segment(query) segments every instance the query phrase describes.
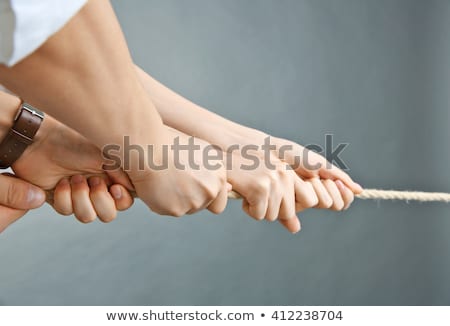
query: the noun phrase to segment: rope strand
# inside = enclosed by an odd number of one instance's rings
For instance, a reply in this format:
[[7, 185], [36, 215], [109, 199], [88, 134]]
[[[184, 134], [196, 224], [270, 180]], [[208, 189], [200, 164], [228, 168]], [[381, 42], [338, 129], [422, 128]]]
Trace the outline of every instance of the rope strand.
[[357, 195], [358, 198], [363, 199], [370, 199], [393, 200], [414, 201], [427, 202], [443, 202], [450, 203], [450, 193], [431, 192], [411, 191], [382, 190], [376, 189], [365, 189], [361, 194]]
[[[362, 193], [356, 196], [357, 198], [364, 199], [392, 200], [414, 201], [427, 202], [443, 202], [450, 203], [450, 193], [429, 192], [411, 191], [382, 190], [376, 189], [364, 189]], [[240, 194], [234, 191], [230, 191], [228, 195], [229, 198], [234, 199], [239, 199], [243, 197]]]

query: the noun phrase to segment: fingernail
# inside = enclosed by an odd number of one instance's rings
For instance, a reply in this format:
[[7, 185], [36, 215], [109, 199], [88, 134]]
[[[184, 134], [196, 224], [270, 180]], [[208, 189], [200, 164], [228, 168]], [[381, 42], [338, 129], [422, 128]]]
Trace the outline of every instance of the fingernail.
[[31, 188], [28, 193], [27, 196], [27, 200], [30, 205], [39, 205], [45, 202], [45, 195], [43, 191], [39, 189]]
[[74, 184], [79, 184], [83, 182], [84, 181], [84, 177], [80, 175], [76, 175], [71, 178], [71, 183]]
[[100, 183], [100, 178], [98, 177], [91, 177], [90, 179], [89, 177], [88, 183], [90, 187], [94, 187], [99, 185]]
[[59, 182], [60, 187], [61, 186], [66, 186], [70, 184], [70, 183], [68, 179], [65, 178], [63, 179]]
[[112, 195], [115, 199], [119, 199], [122, 198], [122, 191], [120, 187], [112, 187], [111, 186], [110, 191]]

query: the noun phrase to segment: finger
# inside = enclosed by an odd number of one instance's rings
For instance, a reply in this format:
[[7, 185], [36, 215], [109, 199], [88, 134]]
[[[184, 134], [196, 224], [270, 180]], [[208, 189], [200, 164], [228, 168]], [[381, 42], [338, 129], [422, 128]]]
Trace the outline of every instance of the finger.
[[299, 218], [296, 216], [293, 217], [289, 219], [280, 219], [279, 222], [290, 232], [294, 234], [300, 231], [301, 229], [301, 224]]
[[4, 206], [0, 206], [0, 233], [2, 233], [5, 229], [24, 215], [28, 211], [24, 210], [20, 210], [11, 208]]
[[315, 207], [318, 203], [318, 198], [311, 183], [304, 181], [298, 177], [295, 183], [295, 199], [297, 204], [296, 207], [297, 213], [299, 210], [297, 209], [305, 209]]
[[54, 191], [53, 198], [53, 207], [59, 214], [67, 216], [73, 214], [72, 197], [71, 185], [68, 179], [64, 178], [57, 185]]
[[25, 210], [37, 208], [43, 205], [46, 199], [45, 192], [41, 189], [33, 185], [13, 176], [9, 175], [5, 175], [1, 174], [0, 177], [0, 204], [8, 207], [23, 210]]
[[261, 201], [255, 204], [250, 204], [250, 202], [244, 198], [242, 200], [242, 208], [245, 213], [256, 220], [260, 220], [264, 219], [266, 211], [267, 211], [268, 201], [267, 199]]
[[275, 221], [278, 217], [280, 213], [280, 210], [283, 197], [283, 192], [276, 186], [274, 186], [271, 190], [268, 201], [268, 206], [265, 217], [268, 221]]
[[115, 202], [116, 208], [118, 211], [122, 211], [126, 210], [132, 206], [134, 202], [134, 198], [133, 197], [130, 193], [124, 186], [117, 184], [111, 186], [109, 190]]
[[[292, 218], [296, 218], [296, 212], [295, 208], [296, 204], [295, 197], [295, 180], [290, 179], [285, 182], [285, 186], [283, 188], [283, 195], [279, 212], [278, 218], [283, 220], [287, 220]], [[298, 176], [294, 175], [295, 179]]]
[[117, 212], [114, 200], [110, 194], [108, 190], [107, 186], [105, 182], [102, 178], [98, 177], [90, 177], [88, 180], [90, 190], [89, 194], [90, 200], [98, 218], [103, 222], [106, 223], [110, 222], [116, 218]]
[[262, 220], [265, 216], [268, 208], [269, 200], [269, 191], [270, 187], [269, 180], [265, 180], [258, 183], [253, 184], [251, 189], [237, 189], [243, 196], [242, 207], [245, 212], [251, 217], [257, 220]]
[[210, 211], [215, 214], [219, 214], [223, 212], [226, 207], [228, 199], [228, 188], [227, 183], [225, 183], [217, 197], [211, 202], [207, 208]]
[[74, 213], [76, 217], [80, 222], [85, 223], [90, 223], [96, 219], [96, 212], [91, 202], [89, 194], [89, 187], [86, 180], [84, 176], [76, 175], [71, 178], [72, 204]]
[[346, 186], [356, 194], [362, 193], [363, 189], [358, 183], [357, 183], [353, 181], [349, 175], [342, 170], [337, 167], [333, 165], [329, 168], [328, 168], [320, 170], [319, 174], [322, 179], [330, 179], [334, 180], [338, 179], [342, 181]]
[[335, 182], [329, 179], [325, 180], [322, 180], [322, 181], [324, 185], [331, 197], [333, 201], [333, 205], [329, 209], [334, 210], [338, 211], [342, 210], [344, 206], [344, 202], [342, 198], [341, 194]]
[[343, 199], [344, 205], [343, 210], [345, 210], [349, 208], [354, 199], [354, 195], [352, 191], [343, 184], [342, 181], [338, 180], [335, 181], [335, 182], [340, 192]]
[[333, 203], [333, 201], [327, 190], [319, 178], [312, 178], [307, 180], [310, 182], [318, 198], [318, 204], [314, 207], [322, 209], [327, 209], [331, 207]]
[[107, 170], [106, 173], [109, 177], [113, 184], [119, 184], [123, 186], [127, 189], [130, 190], [134, 190], [134, 187], [131, 182], [127, 174], [120, 168], [112, 170]]

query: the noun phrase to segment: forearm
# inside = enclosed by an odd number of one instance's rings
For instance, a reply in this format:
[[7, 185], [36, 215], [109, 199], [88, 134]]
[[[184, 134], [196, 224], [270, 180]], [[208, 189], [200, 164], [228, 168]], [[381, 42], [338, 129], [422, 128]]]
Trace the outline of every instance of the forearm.
[[261, 133], [261, 140], [265, 137], [264, 133], [244, 126], [231, 121], [201, 107], [178, 94], [162, 84], [153, 78], [140, 68], [136, 66], [136, 70], [140, 81], [151, 98], [163, 120], [165, 124], [189, 135], [198, 137], [208, 142], [219, 146], [224, 149], [236, 143], [241, 143], [246, 137], [250, 132], [253, 139], [256, 133]]
[[131, 140], [138, 143], [144, 139], [151, 143], [158, 144], [164, 131], [161, 119], [154, 106], [139, 82], [121, 30], [110, 4], [105, 0], [91, 0], [64, 28], [54, 35], [34, 53], [11, 68], [0, 66], [0, 82], [27, 101], [43, 109], [60, 121], [78, 131], [100, 147], [111, 142], [121, 143], [123, 135], [129, 135]]

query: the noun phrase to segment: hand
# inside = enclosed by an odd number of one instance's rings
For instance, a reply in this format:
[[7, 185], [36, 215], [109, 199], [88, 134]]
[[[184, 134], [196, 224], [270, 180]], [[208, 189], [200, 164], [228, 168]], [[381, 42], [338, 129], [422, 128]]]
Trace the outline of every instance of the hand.
[[[292, 141], [276, 137], [271, 136], [258, 130], [234, 124], [232, 133], [234, 134], [231, 141], [219, 145], [224, 149], [230, 144], [239, 144], [241, 148], [246, 145], [251, 144], [259, 146], [265, 143], [265, 139], [270, 136], [270, 145], [274, 146], [270, 153], [279, 159], [290, 165], [299, 176], [306, 180], [312, 178], [327, 179], [335, 181], [340, 180], [343, 185], [354, 194], [358, 194], [362, 192], [362, 187], [351, 179], [349, 175], [326, 160], [323, 156], [308, 149]], [[339, 210], [344, 208], [346, 205], [337, 205], [337, 207], [333, 206], [333, 209]], [[300, 160], [296, 159], [300, 156]]]
[[[245, 145], [262, 145], [268, 135], [260, 131], [243, 126], [223, 118], [195, 104], [166, 87], [137, 67], [136, 68], [140, 81], [154, 102], [157, 109], [167, 125], [171, 126], [189, 135], [195, 135], [212, 144], [218, 145], [224, 152], [234, 145], [240, 145], [241, 150]], [[326, 165], [322, 163], [322, 169], [318, 171], [310, 171], [304, 166], [297, 167], [295, 171], [300, 177], [307, 175], [309, 183], [303, 185], [304, 189], [313, 187], [318, 196], [317, 208], [329, 208], [337, 210], [348, 207], [353, 199], [353, 195], [362, 191], [361, 187], [355, 184], [347, 175], [337, 168], [333, 168], [332, 171], [326, 171]], [[279, 145], [272, 151], [271, 156], [268, 160], [273, 162], [276, 168], [263, 170], [263, 168], [253, 171], [242, 171], [238, 166], [233, 168], [231, 177], [234, 188], [239, 188], [244, 197], [251, 196], [251, 202], [269, 207], [268, 199], [265, 193], [271, 193], [272, 189], [269, 185], [273, 182], [263, 181], [266, 177], [269, 180], [279, 180], [274, 182], [276, 184], [281, 182], [281, 176], [274, 172], [283, 164], [279, 161], [284, 161], [279, 152], [281, 146], [289, 142], [278, 138]], [[261, 183], [266, 185], [261, 198], [255, 199], [255, 193], [252, 188]], [[304, 198], [296, 203], [297, 211], [309, 207]], [[263, 209], [249, 207], [249, 212], [254, 218], [259, 218], [261, 214], [255, 212]], [[302, 154], [303, 147], [293, 143], [294, 147], [290, 156], [294, 158], [292, 154], [297, 152]], [[326, 162], [324, 158], [317, 154], [319, 161]], [[295, 159], [287, 164], [294, 165]], [[277, 197], [280, 197], [279, 191], [275, 191]], [[256, 157], [260, 161], [262, 153]], [[292, 179], [292, 173], [280, 173], [284, 174], [290, 174]], [[273, 190], [279, 187], [275, 184]], [[270, 209], [270, 216], [274, 210]]]
[[[279, 138], [271, 137], [270, 144], [274, 146], [267, 157], [263, 159], [265, 153], [258, 148], [256, 156], [260, 161], [259, 168], [247, 172], [235, 166], [229, 173], [229, 181], [236, 190], [246, 199], [244, 208], [251, 217], [260, 218], [262, 210], [269, 206], [268, 202], [271, 194], [275, 192], [275, 197], [280, 199], [280, 189], [285, 192], [285, 201], [290, 195], [285, 191], [290, 191], [291, 186], [276, 186], [287, 176], [294, 180], [293, 174], [298, 176], [302, 181], [294, 181], [295, 187], [295, 207], [297, 212], [313, 207], [337, 210], [347, 209], [354, 199], [354, 195], [361, 192], [362, 188], [357, 184], [343, 171], [329, 163], [324, 157], [293, 142]], [[241, 126], [239, 126], [236, 133], [240, 136], [234, 138], [233, 144], [238, 144], [241, 149], [248, 145], [256, 145], [260, 148], [264, 141], [269, 136], [259, 131]], [[286, 216], [280, 204], [280, 220], [287, 229], [294, 233], [298, 223], [293, 219]], [[291, 172], [278, 172], [283, 165], [288, 165], [292, 168]], [[306, 156], [309, 160], [305, 161], [296, 162], [296, 155], [302, 158]], [[274, 168], [268, 169], [263, 162], [268, 161]], [[287, 146], [292, 149], [285, 152], [279, 150]], [[221, 147], [225, 149], [231, 144], [222, 143]], [[315, 195], [310, 194], [312, 190]], [[239, 157], [235, 161], [239, 162]]]
[[[135, 169], [131, 171], [127, 171], [138, 196], [155, 212], [162, 215], [180, 216], [194, 213], [205, 208], [216, 214], [220, 213], [225, 209], [227, 202], [227, 194], [230, 189], [226, 182], [226, 172], [222, 160], [209, 163], [217, 167], [211, 170], [205, 166], [202, 155], [207, 144], [199, 139], [192, 138], [192, 145], [199, 147], [192, 151], [181, 150], [176, 152], [170, 149], [164, 154], [160, 153], [159, 162], [165, 165], [163, 169], [151, 169], [144, 165], [144, 170]], [[166, 144], [173, 144], [178, 140], [181, 146], [188, 145], [189, 140], [170, 128], [166, 128]]]
[[69, 215], [74, 214], [81, 223], [89, 223], [93, 221], [98, 217], [102, 222], [107, 223], [113, 221], [116, 217], [118, 211], [122, 211], [128, 209], [133, 203], [133, 198], [125, 187], [119, 184], [114, 184], [108, 188], [109, 181], [103, 176], [92, 176], [87, 178], [83, 175], [75, 175], [70, 178], [63, 178], [57, 185], [54, 192], [52, 200], [52, 204], [56, 211], [63, 215]]
[[[272, 156], [269, 163], [273, 165], [273, 169], [268, 167], [264, 158], [258, 151], [253, 151], [252, 153], [246, 152], [252, 155], [252, 162], [245, 159], [238, 153], [229, 154], [225, 153], [227, 165], [228, 181], [237, 192], [243, 196], [242, 206], [244, 211], [250, 216], [258, 220], [265, 219], [270, 221], [274, 221], [278, 218], [279, 222], [290, 232], [295, 233], [301, 229], [300, 221], [296, 215], [298, 211], [318, 205], [318, 198], [311, 184], [304, 181], [296, 175], [294, 171], [285, 163]], [[244, 169], [245, 166], [249, 167], [253, 165], [251, 169]]]
[[45, 194], [43, 190], [11, 175], [5, 174], [0, 174], [0, 233], [4, 231], [7, 227], [25, 214], [28, 210], [40, 207], [45, 201]]
[[[18, 161], [13, 164], [13, 170], [17, 176], [45, 190], [55, 190], [53, 204], [56, 211], [67, 216], [74, 213], [77, 219], [85, 223], [93, 221], [97, 215], [102, 221], [107, 222], [113, 220], [116, 216], [116, 209], [126, 209], [132, 205], [132, 199], [127, 190], [133, 188], [125, 173], [118, 170], [108, 178], [102, 169], [104, 161], [99, 149], [76, 132], [47, 115], [36, 137], [36, 141], [25, 151]], [[94, 182], [89, 188], [84, 177], [73, 177], [71, 184], [66, 182], [68, 178], [77, 174], [82, 174], [87, 177], [95, 175], [104, 176], [99, 183]], [[117, 183], [110, 190], [120, 191], [123, 195], [119, 200], [114, 200], [107, 188], [111, 182]], [[113, 203], [117, 204], [115, 208]]]
[[[327, 208], [338, 211], [348, 208], [354, 199], [354, 194], [358, 194], [362, 192], [362, 187], [351, 179], [351, 177], [345, 172], [329, 162], [321, 155], [289, 140], [275, 137], [271, 137], [271, 142], [275, 147], [275, 152], [278, 157], [290, 165], [300, 177], [311, 182], [319, 198], [318, 208]], [[291, 148], [281, 153], [279, 149], [283, 148]], [[300, 160], [296, 159], [300, 156]]]

